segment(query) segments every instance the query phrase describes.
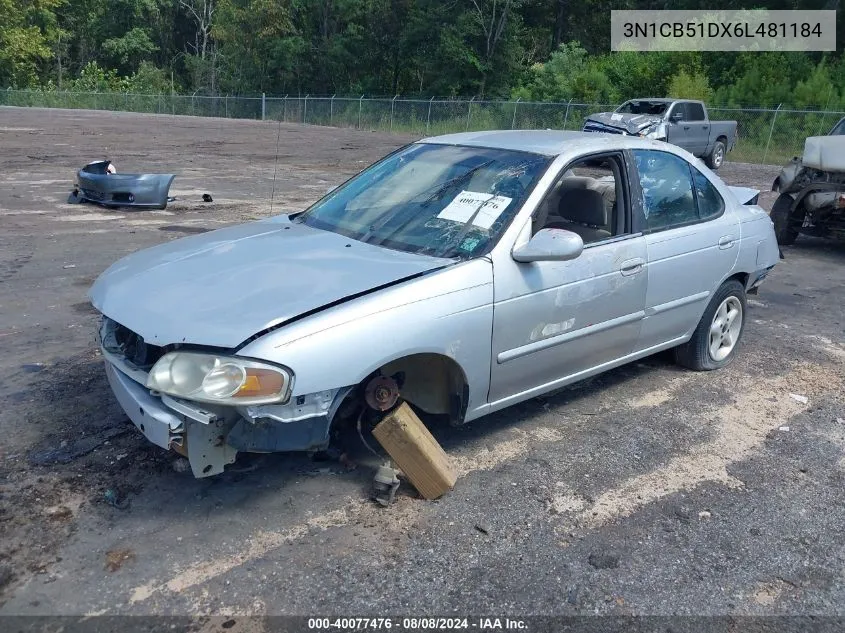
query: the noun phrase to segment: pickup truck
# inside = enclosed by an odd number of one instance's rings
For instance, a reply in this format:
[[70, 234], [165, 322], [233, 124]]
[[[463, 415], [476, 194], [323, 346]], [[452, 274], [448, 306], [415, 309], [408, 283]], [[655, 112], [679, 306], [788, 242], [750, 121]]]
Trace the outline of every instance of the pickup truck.
[[587, 117], [583, 128], [584, 132], [599, 132], [637, 136], [665, 141], [680, 146], [696, 156], [704, 159], [709, 167], [714, 170], [718, 169], [724, 161], [726, 153], [734, 147], [737, 137], [737, 121], [710, 121], [704, 103], [700, 101], [660, 98], [644, 98], [626, 101], [614, 111], [594, 114]]

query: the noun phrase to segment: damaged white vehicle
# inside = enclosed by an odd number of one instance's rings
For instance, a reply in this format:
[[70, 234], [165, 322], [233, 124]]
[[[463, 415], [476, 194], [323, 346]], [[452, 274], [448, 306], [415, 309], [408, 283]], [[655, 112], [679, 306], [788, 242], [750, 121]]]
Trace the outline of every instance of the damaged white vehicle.
[[380, 415], [402, 399], [424, 413], [446, 416], [456, 425], [661, 350], [675, 348], [678, 362], [693, 369], [716, 369], [732, 361], [746, 322], [746, 292], [753, 292], [776, 263], [779, 253], [770, 219], [755, 203], [756, 190], [732, 190], [685, 150], [660, 142], [628, 137], [552, 131], [474, 132], [430, 138], [400, 149], [337, 188], [306, 211], [187, 237], [132, 254], [105, 270], [89, 292], [93, 304], [103, 315], [100, 337], [109, 383], [128, 417], [152, 443], [187, 455], [196, 477], [220, 473], [239, 451], [305, 451], [327, 447], [331, 428], [341, 420]]

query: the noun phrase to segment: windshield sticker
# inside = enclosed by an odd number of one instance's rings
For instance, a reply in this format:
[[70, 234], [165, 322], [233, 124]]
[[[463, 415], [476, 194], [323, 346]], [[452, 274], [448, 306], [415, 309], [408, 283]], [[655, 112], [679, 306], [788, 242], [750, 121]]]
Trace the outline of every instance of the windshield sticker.
[[464, 190], [437, 215], [437, 217], [463, 223], [467, 222], [475, 214], [472, 224], [488, 230], [513, 200], [513, 198], [486, 193], [468, 191]]
[[621, 114], [612, 114], [611, 116], [611, 120], [615, 121], [619, 121], [623, 119], [623, 115]]

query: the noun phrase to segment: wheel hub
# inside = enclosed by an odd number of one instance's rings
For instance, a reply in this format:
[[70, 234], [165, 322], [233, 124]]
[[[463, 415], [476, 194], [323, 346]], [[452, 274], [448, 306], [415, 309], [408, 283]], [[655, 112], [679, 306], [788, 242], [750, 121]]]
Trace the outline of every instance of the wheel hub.
[[377, 376], [368, 383], [365, 389], [365, 401], [370, 408], [380, 411], [387, 411], [395, 405], [399, 397], [399, 388], [397, 383], [392, 377], [386, 376]]

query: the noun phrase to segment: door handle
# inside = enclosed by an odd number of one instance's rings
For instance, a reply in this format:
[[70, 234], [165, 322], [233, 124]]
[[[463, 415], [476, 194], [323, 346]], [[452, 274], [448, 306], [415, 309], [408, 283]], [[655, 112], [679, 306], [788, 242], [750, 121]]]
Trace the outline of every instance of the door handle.
[[734, 243], [734, 237], [731, 235], [727, 235], [721, 237], [718, 242], [719, 248], [724, 250], [732, 247]]
[[690, 126], [684, 126], [685, 131], [686, 130], [689, 130], [690, 128]]
[[620, 270], [622, 275], [627, 276], [633, 275], [639, 273], [643, 268], [645, 261], [640, 258], [635, 258], [624, 261], [621, 265]]

